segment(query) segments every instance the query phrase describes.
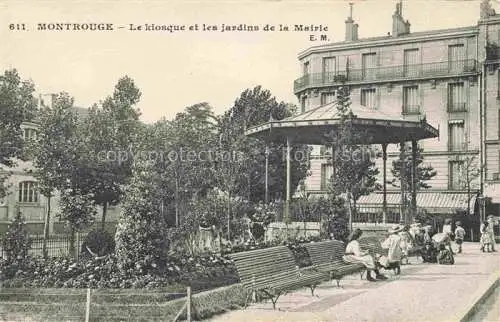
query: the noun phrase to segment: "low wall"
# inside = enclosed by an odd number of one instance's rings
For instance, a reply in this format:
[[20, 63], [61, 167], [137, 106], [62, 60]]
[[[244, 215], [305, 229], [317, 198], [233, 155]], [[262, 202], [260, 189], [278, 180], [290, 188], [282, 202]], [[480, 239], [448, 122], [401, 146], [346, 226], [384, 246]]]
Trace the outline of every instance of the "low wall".
[[288, 232], [288, 237], [294, 238], [299, 237], [315, 236], [319, 236], [320, 232], [321, 226], [319, 222], [291, 222], [287, 224], [283, 222], [273, 222], [268, 225], [265, 237], [267, 241], [271, 241], [277, 239], [285, 239]]
[[[266, 240], [269, 241], [276, 239], [285, 239], [288, 229], [288, 236], [291, 238], [313, 236], [319, 236], [321, 232], [321, 224], [318, 222], [292, 222], [287, 225], [285, 222], [271, 222], [267, 228], [266, 235]], [[392, 225], [390, 224], [353, 223], [353, 228], [360, 228], [364, 233], [364, 235], [369, 235], [384, 236]]]

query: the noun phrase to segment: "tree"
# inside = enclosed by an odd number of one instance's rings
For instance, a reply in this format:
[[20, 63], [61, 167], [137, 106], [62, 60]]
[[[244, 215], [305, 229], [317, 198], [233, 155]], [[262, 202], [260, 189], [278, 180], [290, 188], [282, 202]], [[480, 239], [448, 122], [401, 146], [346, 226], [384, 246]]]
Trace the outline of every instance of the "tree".
[[175, 118], [171, 123], [170, 139], [167, 150], [172, 153], [169, 158], [170, 164], [169, 169], [169, 173], [173, 175], [175, 185], [174, 190], [175, 194], [176, 226], [180, 223], [181, 215], [179, 211], [180, 206], [192, 198], [197, 198], [205, 195], [209, 190], [215, 186], [214, 181], [213, 160], [217, 158], [215, 145], [217, 141], [217, 130], [218, 120], [213, 113], [212, 108], [208, 103], [201, 103], [187, 107], [184, 112], [178, 113]]
[[162, 189], [162, 175], [156, 169], [157, 162], [150, 160], [136, 160], [133, 164], [131, 181], [126, 185], [119, 222], [115, 236], [116, 244], [116, 254], [118, 258], [120, 268], [124, 271], [131, 269], [136, 269], [141, 272], [159, 269], [163, 268], [167, 257], [168, 245], [166, 233], [166, 224], [161, 211]]
[[86, 194], [78, 189], [68, 188], [61, 191], [60, 208], [59, 218], [67, 223], [70, 229], [70, 245], [69, 250], [70, 254], [74, 255], [76, 254], [75, 241], [75, 233], [91, 225], [96, 215], [96, 210], [92, 195]]
[[2, 243], [3, 249], [6, 255], [6, 259], [8, 263], [26, 258], [31, 245], [31, 240], [29, 237], [26, 225], [23, 218], [22, 214], [18, 208], [15, 217], [13, 221], [9, 226], [8, 230], [2, 238]]
[[[14, 167], [17, 159], [25, 159], [24, 150], [24, 145], [21, 130], [21, 124], [25, 121], [32, 120], [36, 109], [36, 101], [33, 95], [35, 89], [34, 84], [30, 81], [22, 81], [16, 69], [12, 69], [4, 72], [0, 77], [0, 172], [6, 168]], [[4, 171], [0, 176], [0, 199], [6, 196], [6, 188], [3, 183], [9, 173]]]
[[470, 204], [472, 197], [477, 194], [478, 187], [477, 184], [477, 180], [481, 173], [481, 167], [477, 155], [473, 155], [469, 156], [466, 156], [461, 159], [460, 170], [460, 184], [461, 188], [467, 190], [467, 215], [471, 214]]
[[[437, 171], [430, 165], [424, 164], [423, 150], [424, 149], [417, 145], [415, 165], [416, 178], [413, 177], [412, 164], [413, 160], [411, 146], [405, 144], [404, 149], [404, 160], [402, 160], [400, 154], [399, 158], [393, 161], [391, 170], [394, 177], [392, 185], [396, 187], [401, 187], [402, 184], [404, 191], [414, 192], [412, 182], [414, 179], [416, 192], [421, 189], [427, 189], [431, 187], [427, 182], [437, 175]], [[406, 209], [410, 202], [409, 198], [403, 195], [404, 209]], [[401, 166], [404, 161], [404, 176], [401, 176]], [[413, 201], [413, 205], [416, 205], [416, 201]]]
[[[330, 180], [330, 185], [329, 190], [331, 195], [340, 197], [343, 193], [347, 197], [350, 223], [352, 223], [352, 215], [356, 210], [356, 201], [363, 195], [367, 195], [374, 191], [378, 186], [376, 180], [378, 171], [373, 160], [375, 155], [374, 151], [368, 146], [362, 146], [356, 143], [364, 139], [367, 134], [356, 130], [353, 126], [351, 120], [357, 117], [352, 112], [350, 108], [351, 104], [349, 90], [346, 86], [339, 88], [337, 98], [337, 107], [340, 118], [339, 129], [330, 133], [325, 138], [325, 144], [328, 148], [332, 148], [334, 152], [330, 161], [333, 168], [333, 174]], [[369, 142], [369, 137], [365, 139]]]
[[214, 175], [213, 162], [216, 152], [214, 147], [217, 136], [217, 119], [214, 115], [211, 106], [207, 103], [199, 103], [188, 107], [182, 112], [178, 113], [174, 119], [170, 121], [163, 119], [141, 131], [137, 146], [137, 152], [135, 158], [140, 157], [144, 159], [158, 159], [157, 169], [166, 179], [162, 182], [164, 194], [162, 200], [165, 205], [172, 204], [175, 209], [175, 217], [172, 223], [177, 226], [181, 224], [181, 220], [186, 214], [186, 210], [191, 199], [196, 199], [205, 196], [209, 190], [213, 188], [215, 179]]
[[[263, 142], [257, 139], [248, 137], [244, 134], [247, 128], [267, 122], [271, 119], [280, 120], [292, 115], [296, 107], [292, 105], [277, 101], [270, 91], [263, 89], [260, 85], [250, 89], [245, 90], [236, 100], [233, 106], [221, 117], [220, 128], [220, 134], [223, 140], [228, 140], [222, 144], [232, 149], [234, 153], [243, 157], [243, 161], [239, 165], [232, 164], [241, 175], [235, 182], [238, 195], [254, 202], [265, 200], [265, 151]], [[269, 188], [270, 200], [282, 197], [286, 192], [285, 178], [286, 166], [285, 152], [287, 147], [283, 144], [269, 143], [269, 171], [272, 175], [269, 181]], [[293, 145], [292, 156], [301, 156], [291, 159], [291, 190], [295, 190], [300, 182], [306, 177], [310, 166], [309, 160], [310, 150], [307, 145]], [[223, 170], [229, 175], [236, 170]]]
[[348, 210], [345, 205], [346, 204], [345, 199], [338, 196], [333, 195], [329, 195], [328, 198], [320, 198], [319, 202], [321, 206], [322, 212], [326, 217], [327, 221], [327, 230], [329, 237], [346, 242], [350, 231], [349, 220], [347, 219], [348, 215]]
[[33, 164], [35, 168], [34, 175], [37, 179], [39, 192], [47, 198], [47, 211], [45, 215], [44, 230], [44, 236], [42, 250], [44, 258], [47, 258], [47, 240], [49, 232], [49, 226], [51, 214], [51, 199], [54, 195], [55, 190], [60, 190], [64, 189], [74, 166], [76, 149], [75, 142], [76, 116], [71, 110], [73, 103], [73, 98], [66, 93], [61, 93], [53, 97], [53, 106], [44, 106], [38, 113], [37, 121], [39, 128], [37, 139], [31, 147], [31, 150], [34, 157]]
[[127, 181], [131, 174], [132, 157], [129, 152], [136, 142], [140, 124], [139, 120], [140, 112], [135, 107], [141, 96], [141, 92], [130, 77], [126, 76], [119, 80], [112, 95], [106, 98], [102, 103], [102, 110], [95, 105], [89, 110], [89, 115], [82, 123], [80, 127], [80, 135], [85, 143], [86, 161], [81, 165], [85, 174], [81, 185], [86, 194], [92, 194], [96, 204], [102, 206], [102, 226], [104, 230], [108, 205], [116, 205], [120, 200], [123, 194], [122, 187]]
[[234, 133], [220, 129], [218, 149], [219, 154], [214, 163], [217, 180], [216, 184], [218, 188], [226, 194], [227, 208], [226, 206], [227, 232], [226, 240], [231, 240], [231, 234], [232, 208], [231, 206], [233, 197], [237, 195], [240, 183], [246, 181], [246, 167], [249, 162], [249, 156], [242, 153], [238, 150], [244, 145], [245, 137], [241, 135], [232, 136]]

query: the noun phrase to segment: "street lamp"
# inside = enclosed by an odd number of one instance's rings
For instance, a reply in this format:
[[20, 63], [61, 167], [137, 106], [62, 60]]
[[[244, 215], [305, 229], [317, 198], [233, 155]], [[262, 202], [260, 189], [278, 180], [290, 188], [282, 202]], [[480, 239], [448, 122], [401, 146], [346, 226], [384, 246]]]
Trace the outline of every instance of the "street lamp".
[[484, 221], [486, 216], [485, 215], [485, 205], [486, 197], [483, 195], [478, 196], [479, 204], [480, 210], [479, 208], [480, 216], [480, 220], [483, 221]]
[[269, 199], [269, 173], [268, 169], [269, 163], [269, 155], [270, 153], [268, 145], [266, 143], [265, 150], [265, 204], [268, 205]]

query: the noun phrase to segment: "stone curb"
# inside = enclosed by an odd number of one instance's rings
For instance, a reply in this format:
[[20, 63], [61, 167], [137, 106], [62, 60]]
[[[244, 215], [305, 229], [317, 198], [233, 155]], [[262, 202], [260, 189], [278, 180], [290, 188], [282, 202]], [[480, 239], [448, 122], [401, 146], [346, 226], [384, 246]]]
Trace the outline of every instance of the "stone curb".
[[500, 284], [500, 270], [498, 270], [489, 277], [487, 281], [480, 285], [476, 292], [471, 296], [470, 300], [463, 310], [456, 315], [456, 321], [465, 322], [469, 321], [476, 312], [477, 308], [491, 295]]

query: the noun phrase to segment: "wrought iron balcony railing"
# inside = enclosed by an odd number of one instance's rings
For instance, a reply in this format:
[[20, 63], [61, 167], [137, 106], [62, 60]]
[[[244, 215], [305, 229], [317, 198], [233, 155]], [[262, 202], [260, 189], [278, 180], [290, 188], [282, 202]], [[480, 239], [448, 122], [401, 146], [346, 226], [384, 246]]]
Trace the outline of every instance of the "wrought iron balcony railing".
[[338, 85], [343, 83], [356, 82], [384, 81], [391, 80], [442, 77], [478, 73], [478, 64], [476, 60], [470, 59], [468, 60], [438, 62], [432, 63], [405, 65], [359, 69], [350, 69], [339, 71], [308, 74], [301, 77], [294, 81], [294, 91], [296, 94], [301, 91], [311, 87], [317, 87], [333, 85]]
[[402, 114], [405, 115], [413, 115], [420, 114], [420, 105], [406, 104], [402, 106]]
[[459, 112], [467, 112], [467, 104], [465, 103], [448, 103], [447, 107], [447, 111], [450, 113]]
[[467, 143], [460, 143], [448, 142], [448, 151], [451, 152], [464, 152], [468, 150], [467, 147]]

